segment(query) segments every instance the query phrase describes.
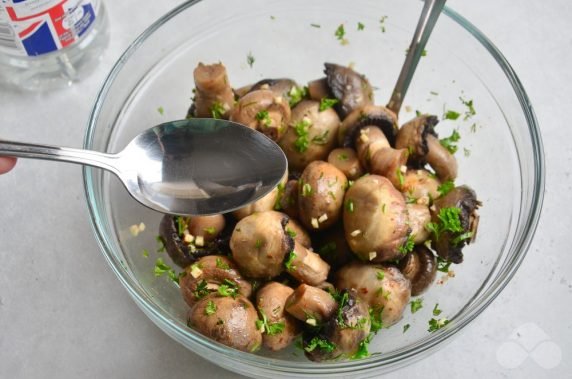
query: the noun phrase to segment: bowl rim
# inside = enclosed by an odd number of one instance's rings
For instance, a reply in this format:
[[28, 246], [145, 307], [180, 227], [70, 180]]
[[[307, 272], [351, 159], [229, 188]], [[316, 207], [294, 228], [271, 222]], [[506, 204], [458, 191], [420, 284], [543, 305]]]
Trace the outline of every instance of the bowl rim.
[[[468, 311], [459, 318], [454, 317], [452, 322], [442, 329], [432, 334], [433, 338], [424, 339], [420, 342], [374, 358], [352, 361], [316, 364], [311, 362], [291, 362], [238, 351], [211, 340], [195, 332], [160, 308], [151, 304], [137, 283], [128, 273], [121, 262], [115, 259], [111, 243], [103, 230], [102, 221], [98, 214], [97, 198], [93, 180], [95, 170], [87, 166], [83, 167], [84, 192], [88, 206], [91, 226], [103, 255], [120, 281], [137, 304], [148, 316], [152, 315], [163, 322], [161, 326], [150, 316], [151, 320], [179, 342], [190, 339], [208, 349], [213, 350], [239, 362], [251, 364], [261, 369], [292, 374], [328, 374], [360, 371], [393, 366], [399, 362], [421, 359], [420, 352], [433, 350], [461, 330], [485, 310], [502, 291], [514, 276], [527, 253], [536, 231], [541, 214], [545, 184], [545, 161], [542, 140], [537, 119], [531, 103], [521, 82], [514, 70], [501, 52], [479, 29], [458, 13], [446, 5], [442, 12], [467, 31], [490, 53], [504, 73], [517, 97], [527, 124], [532, 144], [534, 188], [532, 192], [530, 213], [524, 224], [524, 229], [528, 232], [515, 237], [514, 245], [517, 252], [507, 271], [495, 280], [481, 296], [482, 300], [472, 305], [472, 309]], [[186, 9], [204, 0], [190, 0], [172, 9], [148, 27], [130, 44], [111, 69], [98, 93], [88, 121], [83, 144], [84, 149], [91, 149], [100, 110], [114, 81], [126, 62], [144, 41], [165, 23]]]

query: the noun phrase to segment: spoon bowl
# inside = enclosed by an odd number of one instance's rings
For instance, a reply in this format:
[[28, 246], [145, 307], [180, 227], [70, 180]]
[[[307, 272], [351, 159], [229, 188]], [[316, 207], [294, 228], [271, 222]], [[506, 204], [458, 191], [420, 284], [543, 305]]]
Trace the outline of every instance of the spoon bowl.
[[117, 175], [132, 196], [143, 205], [160, 212], [183, 215], [205, 215], [229, 212], [242, 207], [266, 195], [280, 182], [287, 168], [287, 160], [279, 146], [263, 134], [240, 124], [218, 119], [195, 119], [167, 122], [148, 129], [134, 138], [119, 154], [105, 154], [94, 151], [28, 144], [18, 142], [0, 141], [0, 153], [12, 156], [53, 160], [84, 164], [106, 169]]

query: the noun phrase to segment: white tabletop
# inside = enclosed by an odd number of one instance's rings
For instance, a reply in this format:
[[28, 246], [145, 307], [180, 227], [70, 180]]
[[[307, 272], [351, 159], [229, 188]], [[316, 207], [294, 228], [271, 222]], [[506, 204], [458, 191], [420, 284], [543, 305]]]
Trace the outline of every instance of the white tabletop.
[[[22, 159], [14, 171], [0, 178], [0, 378], [183, 378], [232, 378], [239, 377], [208, 362], [167, 337], [137, 308], [105, 262], [90, 227], [83, 191], [81, 171], [77, 166]], [[542, 219], [528, 255], [515, 277], [489, 308], [448, 345], [428, 358], [390, 375], [420, 378], [435, 377], [570, 377], [572, 370], [572, 255], [564, 237], [571, 225], [572, 184], [570, 179], [572, 156], [570, 114], [572, 106], [572, 3], [568, 0], [534, 1], [490, 0], [474, 1], [450, 0], [448, 4], [475, 24], [498, 46], [512, 64], [527, 90], [540, 122], [547, 161], [547, 184]], [[87, 118], [96, 93], [113, 63], [132, 40], [151, 23], [181, 0], [147, 1], [106, 1], [111, 24], [112, 41], [102, 63], [90, 78], [66, 90], [44, 95], [12, 92], [0, 87], [0, 137], [69, 146], [81, 146]]]

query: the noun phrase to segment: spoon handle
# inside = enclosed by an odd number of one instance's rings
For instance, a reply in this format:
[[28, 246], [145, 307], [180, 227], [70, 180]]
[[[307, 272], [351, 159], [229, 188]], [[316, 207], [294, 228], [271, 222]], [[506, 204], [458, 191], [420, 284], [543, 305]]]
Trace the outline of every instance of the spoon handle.
[[106, 154], [94, 151], [61, 147], [46, 145], [33, 144], [11, 141], [0, 140], [0, 155], [27, 158], [50, 160], [67, 162], [98, 167], [116, 173], [115, 163], [117, 159], [117, 155]]
[[387, 107], [398, 115], [400, 108], [414, 74], [417, 66], [425, 48], [427, 42], [447, 0], [426, 0], [414, 35], [410, 45], [408, 51], [405, 61], [395, 86], [390, 100]]

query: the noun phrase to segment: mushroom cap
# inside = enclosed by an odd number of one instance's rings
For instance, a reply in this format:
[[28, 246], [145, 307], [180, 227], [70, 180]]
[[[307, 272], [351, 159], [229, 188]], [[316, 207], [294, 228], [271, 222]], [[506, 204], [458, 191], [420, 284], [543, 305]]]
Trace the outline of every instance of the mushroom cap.
[[411, 282], [395, 267], [389, 267], [381, 265], [366, 264], [358, 262], [352, 262], [337, 271], [335, 285], [338, 290], [349, 289], [355, 289], [359, 298], [370, 306], [375, 311], [381, 311], [381, 318], [384, 326], [389, 326], [397, 322], [402, 316], [403, 312], [409, 301], [411, 294]]
[[355, 180], [364, 174], [364, 171], [357, 156], [355, 151], [351, 148], [336, 148], [329, 153], [327, 161], [343, 172], [346, 177], [351, 180]]
[[420, 244], [426, 241], [430, 236], [430, 232], [426, 229], [426, 225], [431, 221], [431, 215], [429, 209], [426, 205], [420, 204], [407, 204], [408, 217], [409, 223], [411, 230], [410, 234], [412, 239], [415, 244]]
[[280, 96], [284, 97], [289, 98], [290, 91], [294, 88], [298, 87], [297, 83], [293, 80], [288, 78], [278, 78], [274, 79], [270, 78], [266, 78], [261, 80], [257, 82], [250, 88], [249, 92], [257, 90], [269, 90], [273, 92], [276, 96]]
[[420, 162], [422, 166], [425, 162], [425, 158], [429, 150], [426, 139], [427, 135], [432, 135], [437, 137], [434, 127], [439, 123], [437, 116], [424, 114], [418, 116], [404, 124], [399, 130], [395, 142], [396, 148], [409, 150], [410, 160]]
[[232, 257], [242, 273], [248, 277], [263, 279], [272, 278], [279, 275], [283, 270], [283, 263], [286, 256], [294, 248], [294, 242], [284, 230], [288, 220], [287, 215], [274, 211], [266, 211], [249, 215], [237, 223], [230, 240], [230, 248], [232, 252]]
[[417, 245], [412, 252], [409, 252], [404, 258], [399, 261], [398, 267], [404, 276], [411, 281], [411, 296], [417, 296], [426, 291], [433, 282], [436, 276], [437, 264], [434, 254], [427, 248], [423, 245]]
[[262, 341], [262, 334], [256, 327], [256, 322], [259, 318], [255, 308], [249, 300], [243, 296], [239, 296], [235, 298], [229, 297], [221, 297], [209, 295], [197, 303], [189, 312], [188, 324], [202, 334], [230, 347], [244, 351], [253, 352], [260, 348]]
[[362, 75], [348, 67], [330, 63], [325, 63], [325, 72], [329, 89], [333, 96], [339, 101], [335, 106], [336, 110], [342, 118], [345, 117], [354, 110], [373, 103], [373, 90], [368, 80]]
[[430, 205], [433, 199], [437, 199], [440, 195], [438, 189], [441, 183], [436, 176], [423, 169], [409, 169], [404, 175], [403, 183], [401, 186], [401, 191], [411, 199], [415, 199], [418, 204]]
[[393, 260], [401, 255], [399, 248], [407, 239], [410, 229], [407, 224], [408, 220], [406, 204], [401, 192], [397, 191], [388, 179], [377, 175], [368, 175], [357, 180], [345, 193], [343, 219], [346, 238], [351, 249], [359, 258], [365, 261], [381, 262]]
[[191, 235], [195, 236], [203, 236], [205, 242], [209, 242], [215, 240], [218, 235], [224, 230], [226, 224], [225, 217], [221, 214], [217, 214], [215, 215], [200, 216], [196, 216], [190, 217], [188, 224], [188, 230]]
[[390, 110], [382, 106], [372, 105], [366, 105], [361, 108], [356, 109], [344, 118], [339, 130], [338, 137], [338, 144], [344, 147], [355, 147], [355, 142], [359, 135], [361, 129], [370, 126], [375, 126], [381, 129], [391, 146], [395, 146], [395, 139], [398, 131], [397, 116]]
[[[340, 119], [334, 110], [330, 108], [320, 111], [320, 102], [312, 100], [303, 100], [292, 109], [291, 119], [284, 137], [278, 142], [287, 157], [290, 169], [296, 171], [301, 171], [311, 162], [317, 160], [325, 160], [329, 152], [334, 148], [340, 123]], [[307, 135], [300, 135], [303, 130]]]

